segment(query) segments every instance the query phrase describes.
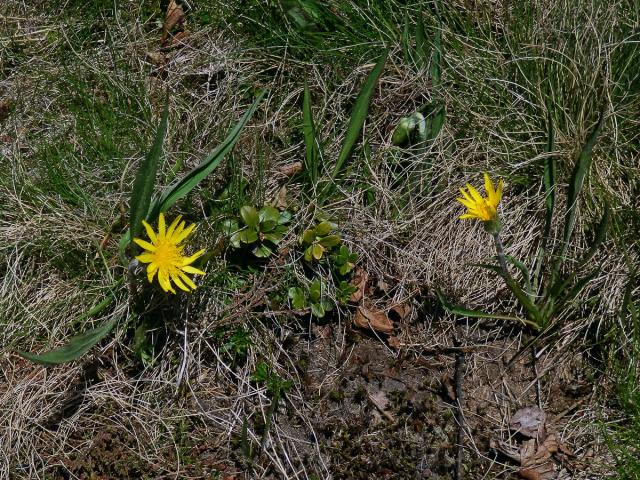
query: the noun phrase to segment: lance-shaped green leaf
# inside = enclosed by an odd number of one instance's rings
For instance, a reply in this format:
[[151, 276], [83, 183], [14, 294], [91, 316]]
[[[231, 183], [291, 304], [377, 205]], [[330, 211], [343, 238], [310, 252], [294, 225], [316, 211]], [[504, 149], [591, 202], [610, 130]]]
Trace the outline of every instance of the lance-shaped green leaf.
[[421, 12], [418, 12], [416, 26], [415, 31], [416, 53], [414, 61], [418, 69], [424, 68], [428, 61], [429, 55], [429, 49], [427, 45], [426, 36], [423, 19]]
[[341, 170], [345, 162], [349, 158], [358, 139], [368, 113], [369, 106], [377, 81], [383, 70], [388, 54], [388, 49], [381, 56], [372, 70], [369, 74], [356, 100], [355, 105], [349, 123], [344, 141], [333, 171], [332, 178], [333, 180]]
[[155, 203], [150, 217], [154, 218], [161, 212], [165, 211], [190, 192], [208, 175], [217, 167], [224, 158], [233, 148], [239, 139], [242, 130], [252, 116], [265, 93], [263, 90], [258, 96], [251, 106], [234, 127], [220, 145], [211, 152], [201, 164], [196, 167], [179, 180], [166, 188], [160, 197]]
[[434, 42], [434, 49], [432, 55], [430, 68], [430, 72], [433, 86], [436, 90], [440, 87], [441, 83], [441, 76], [442, 68], [441, 64], [443, 55], [442, 40], [442, 23], [440, 22], [439, 26], [436, 30]]
[[142, 220], [146, 219], [148, 214], [155, 185], [156, 177], [162, 154], [162, 149], [167, 130], [168, 112], [168, 94], [160, 123], [157, 129], [154, 141], [151, 148], [143, 161], [140, 165], [135, 179], [130, 202], [130, 211], [129, 242], [135, 237], [139, 236], [142, 228]]
[[454, 305], [447, 301], [443, 294], [439, 290], [435, 290], [440, 302], [444, 309], [450, 313], [463, 317], [492, 319], [497, 320], [504, 320], [518, 323], [529, 326], [536, 330], [539, 328], [536, 322], [530, 320], [512, 316], [499, 314], [493, 314], [476, 310], [472, 310], [461, 306]]
[[550, 109], [549, 108], [547, 119], [547, 142], [546, 149], [547, 157], [545, 161], [543, 179], [545, 195], [545, 225], [543, 233], [543, 245], [545, 245], [550, 234], [555, 204], [556, 172], [555, 143], [555, 135], [553, 121]]
[[588, 251], [581, 260], [577, 269], [578, 270], [589, 262], [593, 257], [602, 243], [604, 242], [608, 228], [610, 217], [610, 207], [608, 202], [605, 202], [604, 211], [600, 221], [597, 226], [594, 238]]
[[590, 133], [579, 155], [573, 171], [569, 187], [565, 220], [563, 240], [563, 246], [561, 251], [560, 260], [564, 257], [575, 226], [578, 198], [581, 192], [593, 161], [593, 149], [595, 144], [598, 139], [603, 127], [605, 118], [604, 112], [601, 112], [597, 123]]

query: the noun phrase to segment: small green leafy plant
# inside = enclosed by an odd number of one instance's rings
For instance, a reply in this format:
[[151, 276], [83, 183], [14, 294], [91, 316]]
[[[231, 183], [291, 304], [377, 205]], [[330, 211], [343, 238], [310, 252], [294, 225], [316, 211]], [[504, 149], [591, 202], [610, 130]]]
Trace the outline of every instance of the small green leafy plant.
[[225, 233], [229, 234], [229, 240], [232, 246], [237, 249], [247, 246], [257, 258], [266, 258], [271, 256], [288, 231], [287, 225], [291, 219], [291, 214], [287, 211], [281, 212], [273, 206], [265, 206], [259, 210], [251, 206], [246, 205], [240, 208], [239, 218], [226, 220], [224, 224]]
[[333, 304], [327, 294], [327, 288], [320, 278], [316, 278], [311, 282], [306, 290], [300, 287], [291, 287], [288, 292], [289, 299], [291, 300], [291, 304], [295, 309], [300, 310], [310, 307], [312, 315], [317, 318], [323, 318], [327, 312], [333, 310]]
[[305, 247], [304, 258], [308, 263], [314, 260], [319, 261], [323, 258], [324, 254], [340, 244], [341, 240], [339, 235], [333, 233], [334, 227], [329, 221], [322, 221], [315, 226], [304, 231], [299, 241], [302, 246]]
[[358, 259], [358, 255], [356, 253], [352, 253], [346, 245], [340, 245], [339, 249], [331, 255], [332, 265], [339, 275], [343, 276], [347, 275], [352, 272]]

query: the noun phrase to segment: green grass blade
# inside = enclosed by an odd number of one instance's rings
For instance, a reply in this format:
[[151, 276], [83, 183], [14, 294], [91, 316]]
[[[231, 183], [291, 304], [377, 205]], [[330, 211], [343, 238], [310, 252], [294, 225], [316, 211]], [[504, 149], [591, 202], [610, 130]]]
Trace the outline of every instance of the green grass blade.
[[422, 15], [419, 11], [417, 17], [417, 22], [415, 30], [415, 35], [416, 49], [415, 60], [416, 67], [420, 70], [425, 67], [428, 61], [429, 55], [429, 50], [426, 39], [426, 35]]
[[201, 164], [193, 169], [182, 178], [170, 186], [166, 187], [159, 199], [155, 202], [154, 207], [150, 215], [152, 218], [165, 211], [190, 192], [208, 175], [218, 166], [223, 159], [233, 148], [239, 139], [241, 131], [253, 114], [266, 92], [262, 91], [253, 103], [219, 146], [213, 150]]
[[434, 49], [432, 53], [431, 63], [430, 68], [430, 73], [433, 87], [437, 91], [441, 84], [441, 80], [442, 66], [441, 64], [443, 55], [442, 42], [442, 25], [441, 22], [435, 33], [434, 45]]
[[409, 11], [405, 10], [403, 31], [402, 34], [401, 41], [404, 59], [406, 64], [410, 65], [412, 62], [411, 46], [410, 42], [409, 25], [409, 21], [408, 12]]
[[305, 166], [311, 185], [315, 187], [317, 183], [319, 171], [319, 164], [320, 154], [311, 105], [311, 97], [306, 80], [304, 86], [303, 111], [303, 133], [306, 149]]
[[358, 139], [368, 113], [369, 106], [377, 81], [383, 70], [388, 54], [388, 49], [381, 56], [367, 78], [364, 85], [357, 98], [349, 123], [345, 139], [343, 144], [333, 171], [331, 179], [335, 179], [349, 157]]
[[168, 112], [168, 96], [167, 96], [163, 113], [152, 147], [139, 167], [134, 183], [131, 197], [129, 234], [129, 241], [138, 236], [142, 229], [142, 220], [146, 219], [148, 214], [155, 185], [157, 171], [159, 166], [162, 155], [162, 149], [167, 130]]
[[602, 111], [597, 123], [589, 135], [579, 155], [575, 166], [573, 172], [569, 186], [566, 215], [565, 220], [562, 252], [560, 256], [560, 261], [564, 257], [575, 226], [577, 206], [577, 202], [587, 176], [593, 161], [593, 148], [602, 130], [605, 119], [605, 115]]

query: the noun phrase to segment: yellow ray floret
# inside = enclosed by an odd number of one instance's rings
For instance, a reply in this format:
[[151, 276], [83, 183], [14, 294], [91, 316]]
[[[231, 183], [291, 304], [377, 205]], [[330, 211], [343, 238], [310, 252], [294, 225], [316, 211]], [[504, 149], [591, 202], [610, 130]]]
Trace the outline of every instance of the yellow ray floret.
[[147, 279], [151, 284], [156, 274], [161, 288], [166, 292], [176, 293], [174, 283], [179, 289], [189, 292], [197, 287], [188, 274], [204, 275], [205, 272], [190, 265], [206, 251], [201, 250], [190, 256], [185, 256], [183, 252], [185, 246], [180, 244], [194, 231], [195, 223], [186, 228], [184, 223], [179, 215], [167, 228], [164, 216], [161, 212], [158, 221], [158, 229], [157, 233], [146, 221], [142, 222], [150, 242], [134, 237], [134, 242], [146, 251], [135, 258], [142, 263], [147, 263]]
[[497, 189], [495, 189], [493, 184], [487, 173], [484, 173], [484, 184], [487, 197], [483, 197], [474, 187], [469, 184], [466, 185], [468, 192], [461, 188], [460, 189], [463, 198], [457, 198], [458, 201], [467, 208], [467, 212], [459, 217], [462, 219], [471, 219], [476, 218], [485, 222], [492, 221], [497, 219], [497, 209], [502, 196], [503, 186], [503, 180], [499, 181]]

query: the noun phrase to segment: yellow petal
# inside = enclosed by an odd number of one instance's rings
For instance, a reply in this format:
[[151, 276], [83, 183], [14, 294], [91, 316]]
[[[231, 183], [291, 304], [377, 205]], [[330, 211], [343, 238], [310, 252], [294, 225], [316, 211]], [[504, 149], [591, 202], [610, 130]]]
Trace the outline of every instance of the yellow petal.
[[149, 283], [152, 283], [156, 272], [158, 271], [158, 265], [155, 263], [151, 263], [147, 268], [147, 275]]
[[187, 238], [191, 233], [194, 229], [196, 225], [192, 224], [181, 232], [179, 235], [174, 235], [173, 242], [177, 243], [176, 244], [181, 242]]
[[457, 198], [456, 200], [466, 207], [469, 208], [474, 208], [475, 204], [475, 202], [471, 200], [469, 200], [462, 198]]
[[484, 182], [485, 190], [489, 199], [493, 201], [493, 199], [495, 195], [495, 191], [494, 186], [488, 174], [485, 171], [484, 176]]
[[143, 263], [149, 263], [153, 261], [156, 257], [154, 254], [150, 253], [144, 253], [135, 257], [138, 261], [139, 261]]
[[201, 249], [201, 250], [197, 252], [189, 257], [184, 258], [181, 262], [182, 267], [183, 266], [189, 265], [192, 263], [198, 258], [204, 254], [205, 250], [206, 249]]
[[166, 236], [168, 239], [172, 239], [171, 238], [174, 233], [174, 232], [182, 217], [181, 215], [178, 215], [173, 221], [169, 227]]
[[471, 202], [473, 202], [473, 200], [469, 194], [462, 188], [458, 188], [465, 199]]
[[196, 287], [195, 283], [187, 276], [182, 272], [180, 271], [178, 271], [178, 273], [180, 277], [190, 288], [195, 289]]
[[165, 238], [166, 236], [166, 227], [165, 218], [163, 213], [159, 213], [158, 228], [158, 238], [161, 240]]
[[479, 193], [472, 185], [468, 184], [467, 185], [467, 189], [468, 189], [470, 193], [472, 198], [477, 202], [479, 202], [483, 200], [483, 198]]
[[190, 292], [190, 290], [180, 279], [177, 274], [173, 274], [172, 276], [171, 274], [171, 280], [182, 290], [188, 292]]
[[501, 200], [503, 192], [503, 180], [501, 179], [498, 184], [498, 186], [496, 192], [496, 200], [497, 198], [496, 204], [496, 208], [497, 206], [497, 205]]
[[458, 218], [463, 219], [470, 219], [479, 218], [478, 216], [474, 214], [467, 213], [462, 215]]
[[183, 266], [182, 265], [181, 270], [187, 273], [193, 274], [204, 275], [206, 274], [206, 272], [191, 266]]
[[156, 243], [157, 242], [157, 238], [156, 234], [151, 226], [144, 220], [142, 220], [142, 223], [145, 228], [146, 232], [152, 243]]
[[160, 269], [158, 275], [158, 279], [161, 286], [165, 292], [170, 292], [175, 294], [176, 293], [172, 286], [171, 285], [167, 271], [163, 269]]
[[149, 251], [154, 252], [156, 251], [156, 247], [150, 243], [146, 241], [136, 238], [134, 238], [134, 242], [144, 249]]

